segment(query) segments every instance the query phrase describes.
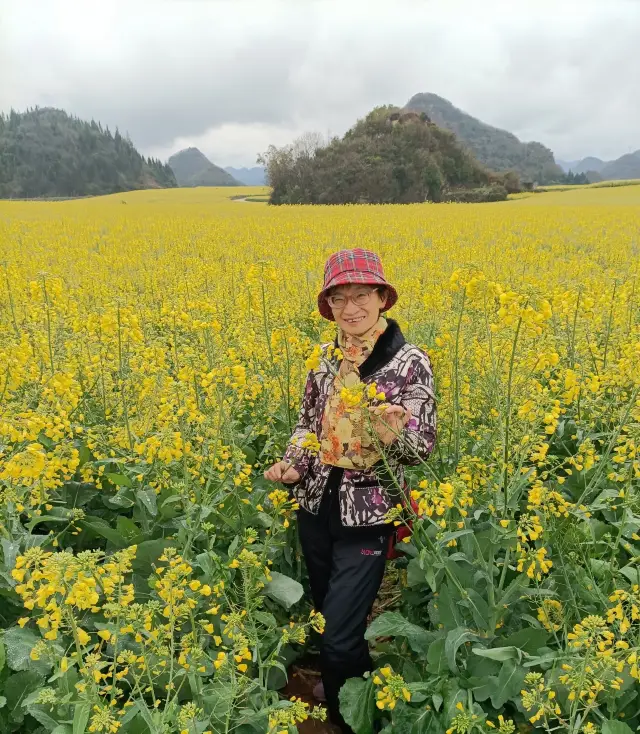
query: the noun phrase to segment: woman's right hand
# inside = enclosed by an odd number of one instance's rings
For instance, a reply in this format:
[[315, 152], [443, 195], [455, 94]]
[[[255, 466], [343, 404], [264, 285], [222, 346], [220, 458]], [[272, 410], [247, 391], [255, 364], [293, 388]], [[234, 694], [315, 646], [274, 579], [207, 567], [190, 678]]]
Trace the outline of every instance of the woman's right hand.
[[287, 462], [281, 460], [269, 468], [264, 472], [264, 476], [267, 480], [275, 482], [281, 482], [287, 484], [292, 484], [298, 482], [302, 476]]

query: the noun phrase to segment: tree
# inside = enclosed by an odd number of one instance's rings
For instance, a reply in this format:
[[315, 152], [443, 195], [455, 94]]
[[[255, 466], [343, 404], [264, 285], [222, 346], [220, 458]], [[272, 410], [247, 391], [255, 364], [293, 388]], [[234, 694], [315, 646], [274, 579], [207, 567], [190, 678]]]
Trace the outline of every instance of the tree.
[[308, 133], [281, 149], [273, 145], [257, 159], [265, 167], [267, 182], [272, 188], [270, 204], [405, 203], [441, 200], [459, 195], [460, 189], [475, 189], [477, 199], [506, 197], [506, 188], [519, 191], [519, 181], [516, 174], [495, 174], [482, 167], [471, 153], [461, 147], [454, 134], [431, 124], [427, 116], [414, 113], [399, 113], [397, 108], [386, 106], [374, 109], [341, 137], [325, 141], [318, 134]]
[[96, 121], [85, 122], [54, 108], [36, 108], [21, 113], [11, 110], [8, 116], [0, 115], [0, 198], [19, 197], [23, 198], [75, 196], [109, 193], [153, 186], [171, 187], [176, 185], [174, 174], [160, 161], [143, 158], [127, 137], [123, 137], [117, 128], [114, 135], [104, 131]]

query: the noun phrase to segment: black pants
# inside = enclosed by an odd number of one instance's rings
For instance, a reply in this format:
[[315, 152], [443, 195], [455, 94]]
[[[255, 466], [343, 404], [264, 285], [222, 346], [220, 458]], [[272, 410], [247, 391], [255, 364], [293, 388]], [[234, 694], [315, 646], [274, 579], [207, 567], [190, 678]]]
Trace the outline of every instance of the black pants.
[[333, 723], [341, 727], [344, 732], [352, 732], [339, 713], [339, 690], [348, 678], [360, 676], [371, 669], [372, 664], [367, 643], [364, 637], [367, 619], [383, 578], [389, 537], [393, 530], [392, 526], [378, 526], [374, 528], [352, 528], [342, 526], [337, 495], [343, 471], [334, 468], [329, 476], [318, 515], [314, 515], [302, 509], [298, 510], [298, 525], [301, 544], [308, 571], [315, 608], [325, 616], [326, 624], [321, 640], [321, 670], [329, 714]]

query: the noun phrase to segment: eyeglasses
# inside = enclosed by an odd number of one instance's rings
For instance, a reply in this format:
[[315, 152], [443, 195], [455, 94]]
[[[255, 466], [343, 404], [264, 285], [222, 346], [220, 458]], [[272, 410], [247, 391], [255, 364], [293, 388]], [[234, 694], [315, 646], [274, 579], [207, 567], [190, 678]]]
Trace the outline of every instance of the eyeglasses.
[[356, 306], [363, 306], [368, 303], [372, 295], [378, 289], [371, 289], [359, 291], [354, 295], [339, 294], [328, 296], [327, 301], [331, 308], [338, 310], [344, 309], [348, 301], [352, 301]]

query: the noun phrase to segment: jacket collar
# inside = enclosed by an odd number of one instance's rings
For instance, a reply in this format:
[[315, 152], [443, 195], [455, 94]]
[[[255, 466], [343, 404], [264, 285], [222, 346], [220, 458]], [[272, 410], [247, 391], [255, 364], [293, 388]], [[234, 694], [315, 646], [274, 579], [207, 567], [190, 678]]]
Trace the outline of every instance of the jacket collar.
[[361, 364], [358, 371], [361, 379], [366, 379], [393, 359], [400, 349], [405, 345], [406, 341], [396, 321], [392, 319], [388, 318], [388, 324], [387, 328], [380, 336], [376, 342], [372, 351], [368, 358]]

